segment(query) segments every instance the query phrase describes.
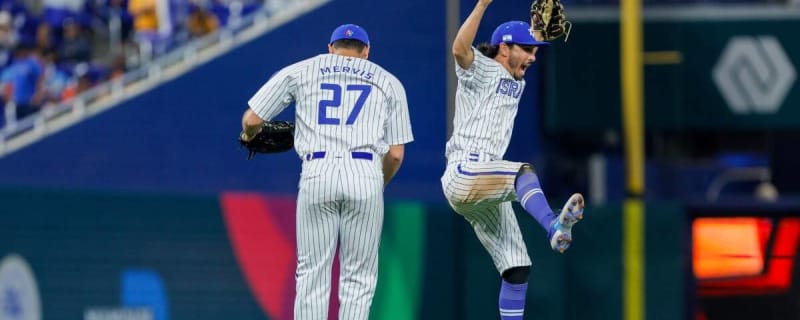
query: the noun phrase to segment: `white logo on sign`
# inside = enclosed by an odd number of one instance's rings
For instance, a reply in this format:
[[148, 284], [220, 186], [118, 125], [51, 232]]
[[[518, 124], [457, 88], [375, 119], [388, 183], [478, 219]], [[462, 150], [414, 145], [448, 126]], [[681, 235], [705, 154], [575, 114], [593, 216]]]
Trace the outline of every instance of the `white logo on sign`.
[[36, 281], [33, 272], [25, 260], [20, 256], [16, 254], [9, 254], [0, 261], [0, 320], [41, 320], [41, 304]]
[[771, 36], [762, 36], [758, 37], [738, 36], [731, 39], [724, 50], [722, 56], [712, 71], [714, 81], [731, 110], [737, 114], [759, 113], [764, 114], [776, 113], [780, 108], [793, 85], [796, 76], [795, 69], [778, 40]]

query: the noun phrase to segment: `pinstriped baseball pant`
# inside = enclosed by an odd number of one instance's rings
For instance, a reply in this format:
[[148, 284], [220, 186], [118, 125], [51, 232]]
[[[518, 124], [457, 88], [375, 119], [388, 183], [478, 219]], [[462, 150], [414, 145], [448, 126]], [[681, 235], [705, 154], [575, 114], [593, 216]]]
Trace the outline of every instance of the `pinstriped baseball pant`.
[[327, 320], [331, 285], [331, 269], [338, 241], [340, 261], [339, 290], [339, 319], [368, 319], [377, 281], [378, 263], [378, 253], [384, 213], [383, 200], [383, 177], [379, 160], [353, 159], [347, 156], [337, 157], [329, 154], [326, 158], [304, 162], [299, 188], [297, 211], [297, 251], [296, 292], [294, 320]]
[[456, 161], [450, 163], [441, 179], [443, 191], [451, 207], [471, 224], [479, 240], [490, 255], [497, 269], [501, 273], [513, 267], [530, 266], [531, 263], [511, 202], [517, 200], [514, 184], [517, 172], [523, 163], [500, 160], [484, 161], [486, 162]]

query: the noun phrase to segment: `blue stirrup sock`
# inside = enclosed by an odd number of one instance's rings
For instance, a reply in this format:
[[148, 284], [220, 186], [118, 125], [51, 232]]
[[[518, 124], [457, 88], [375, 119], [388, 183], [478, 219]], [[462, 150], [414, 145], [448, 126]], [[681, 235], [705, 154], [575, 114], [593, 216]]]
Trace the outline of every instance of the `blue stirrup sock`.
[[539, 180], [536, 174], [531, 172], [527, 172], [520, 175], [517, 179], [515, 184], [518, 200], [523, 207], [545, 230], [549, 230], [553, 220], [557, 217], [550, 207], [541, 188]]
[[503, 280], [502, 283], [499, 298], [499, 311], [502, 320], [523, 320], [526, 295], [528, 285], [527, 283], [517, 284], [512, 284]]

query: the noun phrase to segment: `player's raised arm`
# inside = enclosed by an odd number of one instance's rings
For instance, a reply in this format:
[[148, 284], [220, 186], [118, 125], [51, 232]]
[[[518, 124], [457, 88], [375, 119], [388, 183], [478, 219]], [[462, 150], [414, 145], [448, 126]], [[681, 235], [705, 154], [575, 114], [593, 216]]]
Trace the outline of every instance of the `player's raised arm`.
[[468, 69], [474, 60], [474, 54], [472, 49], [472, 45], [476, 36], [478, 26], [485, 12], [492, 0], [479, 0], [474, 9], [461, 26], [454, 41], [452, 49], [452, 53], [459, 66], [464, 69]]

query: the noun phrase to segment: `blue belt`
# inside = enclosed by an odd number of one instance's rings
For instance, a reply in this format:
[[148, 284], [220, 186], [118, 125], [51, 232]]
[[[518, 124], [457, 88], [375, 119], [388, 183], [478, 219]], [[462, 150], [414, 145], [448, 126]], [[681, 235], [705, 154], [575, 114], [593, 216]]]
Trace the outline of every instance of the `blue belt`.
[[[351, 153], [352, 159], [356, 159], [373, 160], [373, 154], [368, 152], [361, 152], [355, 151]], [[324, 151], [317, 151], [305, 155], [305, 160], [309, 161], [316, 159], [321, 159], [325, 158], [327, 153]]]

